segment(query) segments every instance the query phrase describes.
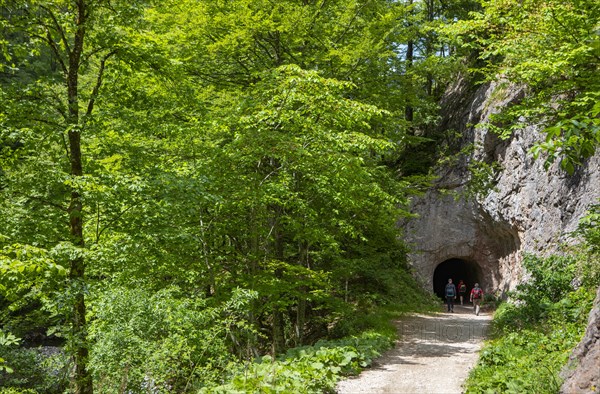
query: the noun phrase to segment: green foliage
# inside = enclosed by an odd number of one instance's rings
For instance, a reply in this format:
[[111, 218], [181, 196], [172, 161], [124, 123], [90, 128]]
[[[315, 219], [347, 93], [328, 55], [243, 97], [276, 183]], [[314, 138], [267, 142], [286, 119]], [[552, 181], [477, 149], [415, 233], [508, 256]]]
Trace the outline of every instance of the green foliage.
[[535, 156], [546, 155], [545, 162], [546, 168], [559, 158], [561, 168], [570, 173], [588, 157], [592, 156], [600, 143], [600, 124], [598, 119], [600, 86], [598, 71], [600, 60], [598, 56], [600, 6], [594, 0], [530, 0], [518, 2], [507, 0], [482, 1], [482, 11], [471, 13], [471, 19], [460, 21], [446, 30], [458, 45], [475, 50], [485, 63], [483, 71], [489, 81], [503, 78], [515, 85], [526, 87], [524, 99], [504, 111], [502, 124], [493, 126], [506, 138], [516, 128], [522, 128], [523, 124], [540, 124], [545, 127], [546, 139], [540, 142], [532, 149]]
[[494, 339], [487, 343], [481, 353], [477, 366], [471, 373], [467, 382], [467, 393], [508, 392], [512, 393], [525, 392], [553, 393], [558, 391], [561, 382], [558, 373], [565, 364], [572, 349], [579, 341], [585, 330], [589, 311], [592, 305], [597, 283], [575, 289], [573, 285], [581, 272], [576, 269], [581, 262], [570, 256], [553, 256], [543, 259], [529, 255], [524, 257], [524, 265], [530, 275], [528, 281], [518, 286], [513, 301], [502, 304], [496, 311], [492, 327]]
[[574, 280], [576, 271], [577, 262], [572, 256], [551, 256], [545, 259], [540, 259], [533, 255], [526, 254], [523, 258], [522, 263], [529, 277], [526, 282], [517, 286], [518, 298], [530, 304], [549, 302], [554, 303], [561, 299], [573, 289], [571, 282]]
[[13, 345], [17, 345], [19, 343], [19, 339], [11, 333], [7, 333], [3, 331], [0, 331], [0, 374], [3, 371], [7, 373], [12, 373], [13, 369], [6, 364], [6, 360], [3, 354], [5, 349]]
[[[288, 1], [219, 3], [213, 1], [113, 2], [108, 9], [94, 2], [55, 2], [47, 6], [35, 1], [2, 3], [11, 19], [1, 23], [8, 45], [1, 61], [10, 78], [0, 77], [0, 141], [2, 248], [6, 309], [13, 312], [2, 320], [29, 333], [33, 326], [71, 341], [67, 352], [89, 340], [90, 367], [101, 390], [117, 390], [121, 384], [138, 389], [150, 373], [153, 384], [165, 386], [214, 379], [228, 361], [265, 352], [277, 338], [277, 352], [327, 336], [328, 328], [360, 308], [370, 308], [392, 300], [412, 303], [413, 292], [405, 289], [404, 248], [397, 240], [396, 218], [404, 213], [411, 187], [382, 164], [386, 158], [398, 157], [407, 126], [396, 122], [408, 99], [404, 89], [389, 89], [407, 83], [401, 72], [390, 71], [390, 62], [397, 62], [396, 43], [405, 36], [397, 18], [406, 16], [406, 7], [399, 3], [330, 1], [321, 3]], [[248, 328], [221, 332], [204, 321], [223, 322], [217, 308], [230, 300], [238, 287], [254, 290], [258, 297], [248, 302]], [[71, 35], [77, 31], [76, 5], [89, 7], [80, 64], [69, 64]], [[74, 301], [90, 303], [88, 339], [72, 331]], [[69, 138], [76, 132], [81, 138], [83, 176], [72, 175]], [[204, 350], [214, 361], [201, 358], [199, 342], [210, 333], [227, 337]], [[83, 239], [72, 239], [71, 219], [83, 219]], [[9, 249], [17, 244], [30, 249], [44, 264]], [[188, 305], [165, 288], [193, 295]], [[166, 311], [143, 308], [146, 303], [157, 303]], [[433, 108], [415, 104], [427, 118]], [[25, 325], [26, 307], [35, 311]], [[70, 207], [81, 202], [81, 209], [74, 214]], [[356, 330], [350, 324], [336, 334]], [[180, 328], [168, 319], [182, 319]], [[182, 360], [168, 365], [168, 360], [177, 356]], [[77, 79], [77, 98], [71, 85]], [[188, 309], [195, 317], [182, 317]]]
[[60, 318], [53, 313], [55, 303], [54, 290], [65, 281], [66, 272], [62, 265], [56, 262], [61, 261], [63, 245], [59, 245], [52, 251], [30, 245], [13, 244], [4, 246], [0, 251], [0, 303], [2, 307], [0, 314], [1, 325], [26, 341], [38, 336], [43, 336], [49, 327], [60, 323]]
[[[69, 370], [70, 364], [67, 355], [59, 347], [45, 348], [25, 348], [14, 346], [7, 348], [0, 348], [0, 357], [5, 357], [11, 369], [0, 373], [0, 387], [11, 388], [15, 393], [20, 392], [27, 393], [31, 392], [36, 393], [58, 394], [63, 393], [68, 386], [69, 380]], [[5, 392], [0, 389], [0, 392]]]
[[144, 289], [113, 288], [104, 292], [92, 303], [95, 319], [90, 328], [90, 338], [94, 344], [90, 359], [90, 368], [94, 375], [98, 392], [112, 393], [121, 390], [139, 391], [151, 387], [158, 392], [189, 392], [202, 386], [219, 381], [230, 363], [234, 360], [230, 347], [234, 341], [249, 347], [258, 335], [248, 323], [248, 305], [257, 295], [253, 292], [237, 290], [229, 301], [218, 307], [209, 307], [205, 299], [185, 293], [175, 288], [166, 288], [155, 293]]
[[30, 389], [8, 388], [4, 387], [5, 388], [0, 388], [0, 393], [3, 394], [36, 394], [38, 393], [34, 390]]
[[[214, 122], [210, 129], [216, 149], [206, 149], [206, 168], [197, 170], [207, 178], [207, 192], [216, 198], [202, 203], [203, 219], [212, 226], [204, 235], [207, 242], [203, 252], [215, 270], [215, 290], [226, 292], [232, 285], [255, 289], [261, 298], [256, 310], [264, 325], [271, 314], [283, 313], [293, 320], [313, 319], [317, 321], [337, 307], [335, 293], [348, 282], [360, 284], [370, 270], [362, 268], [359, 272], [353, 266], [389, 265], [390, 271], [402, 269], [402, 247], [396, 240], [397, 230], [392, 219], [403, 212], [398, 208], [406, 202], [405, 192], [389, 170], [379, 164], [380, 157], [394, 147], [375, 127], [387, 123], [386, 112], [346, 97], [354, 91], [352, 84], [324, 78], [317, 72], [303, 70], [296, 66], [284, 66], [263, 74], [251, 92], [242, 96], [239, 107], [223, 113], [223, 118]], [[283, 327], [287, 343], [297, 343], [297, 329]], [[362, 293], [357, 286], [351, 286], [350, 291]]]
[[470, 375], [467, 384], [467, 393], [485, 393], [492, 392], [515, 393], [531, 392], [542, 393], [556, 393], [560, 387], [560, 381], [558, 373], [567, 360], [570, 350], [576, 345], [582, 334], [581, 325], [567, 324], [547, 334], [536, 330], [523, 330], [518, 333], [511, 333], [498, 340], [492, 341], [481, 352], [477, 366]]
[[600, 256], [600, 204], [593, 204], [589, 209], [587, 215], [583, 217], [580, 221], [575, 235], [581, 236], [584, 240], [589, 253], [592, 258]]
[[[404, 168], [409, 174], [424, 174], [431, 158], [414, 148], [420, 144], [436, 145], [426, 132], [438, 120], [435, 102], [458, 67], [459, 59], [437, 55], [451, 50], [446, 40], [436, 34], [440, 25], [465, 16], [465, 11], [477, 7], [472, 1], [426, 1], [402, 2], [353, 0], [309, 1], [111, 1], [110, 8], [100, 1], [3, 1], [0, 28], [0, 287], [2, 298], [1, 325], [25, 339], [35, 335], [66, 339], [65, 354], [90, 350], [89, 366], [79, 357], [80, 367], [88, 367], [100, 392], [190, 392], [223, 384], [229, 366], [236, 366], [230, 387], [278, 391], [330, 390], [338, 374], [356, 371], [390, 343], [376, 336], [327, 344], [318, 340], [356, 335], [374, 327], [388, 335], [391, 312], [381, 312], [381, 306], [406, 310], [430, 304], [409, 273], [396, 221], [407, 213], [410, 195], [425, 184], [426, 177], [402, 178], [391, 167]], [[45, 391], [44, 371], [26, 365], [43, 365], [34, 353], [14, 350], [14, 386]], [[493, 176], [493, 166], [475, 166], [473, 172], [483, 184]], [[242, 364], [271, 350], [274, 359]], [[409, 61], [406, 46], [409, 41], [417, 48]], [[311, 347], [285, 353], [288, 348], [317, 343]], [[242, 371], [253, 371], [250, 380], [241, 380]], [[407, 107], [414, 112], [413, 120], [404, 116]], [[81, 54], [73, 53], [75, 43], [81, 44]], [[80, 161], [82, 174], [72, 168]], [[81, 148], [81, 160], [72, 154]], [[89, 327], [80, 324], [85, 314]], [[85, 17], [85, 30], [77, 24]]]
[[408, 283], [400, 286], [407, 294], [396, 300], [388, 299], [378, 299], [375, 297], [365, 297], [360, 306], [338, 316], [331, 331], [331, 336], [335, 338], [341, 338], [361, 335], [365, 332], [372, 331], [382, 334], [388, 337], [393, 338], [396, 334], [396, 328], [389, 322], [398, 318], [399, 314], [407, 312], [418, 311], [428, 311], [430, 312], [439, 310], [439, 300], [435, 297], [412, 284]]
[[547, 156], [545, 160], [545, 167], [548, 168], [556, 159], [561, 158], [560, 164], [561, 168], [570, 174], [574, 173], [576, 166], [582, 165], [584, 160], [594, 155], [597, 147], [600, 143], [600, 98], [600, 92], [598, 92], [594, 98], [597, 102], [590, 111], [574, 115], [567, 119], [559, 121], [552, 126], [545, 129], [546, 136], [546, 140], [535, 145], [532, 149], [535, 158], [537, 158], [543, 153]]
[[274, 393], [280, 392], [315, 393], [334, 392], [335, 385], [341, 375], [356, 373], [371, 364], [372, 360], [393, 345], [393, 339], [374, 332], [366, 332], [359, 336], [335, 341], [319, 341], [315, 345], [290, 349], [286, 354], [274, 359], [268, 355], [253, 363], [241, 365], [230, 373], [225, 380], [231, 382], [225, 385], [205, 388], [200, 392], [207, 393], [240, 393], [251, 392]]
[[518, 286], [512, 301], [502, 304], [495, 313], [493, 324], [493, 338], [483, 349], [477, 366], [471, 373], [467, 382], [467, 393], [503, 392], [516, 393], [522, 392], [553, 393], [558, 392], [561, 382], [558, 373], [565, 364], [571, 352], [583, 335], [599, 281], [600, 268], [597, 263], [597, 226], [587, 226], [594, 222], [597, 207], [593, 207], [588, 216], [582, 219], [577, 235], [583, 235], [587, 253], [540, 258], [530, 255], [525, 256], [523, 260], [524, 266], [530, 276], [526, 282]]
[[68, 382], [68, 365], [67, 358], [60, 348], [24, 348], [19, 346], [23, 341], [12, 334], [0, 330], [0, 381], [1, 393], [36, 393], [41, 392], [50, 394], [63, 392]]
[[472, 160], [468, 165], [468, 169], [470, 174], [470, 178], [466, 190], [467, 195], [471, 196], [484, 197], [490, 193], [495, 187], [497, 176], [502, 167], [496, 162], [489, 164], [484, 161]]

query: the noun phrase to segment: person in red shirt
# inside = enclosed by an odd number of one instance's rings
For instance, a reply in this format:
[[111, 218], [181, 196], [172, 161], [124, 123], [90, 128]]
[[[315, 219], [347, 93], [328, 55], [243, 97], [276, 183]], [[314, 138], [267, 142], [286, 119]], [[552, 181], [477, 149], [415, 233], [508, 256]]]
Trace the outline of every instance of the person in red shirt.
[[480, 305], [484, 294], [482, 289], [480, 288], [478, 283], [475, 283], [474, 287], [471, 291], [470, 296], [470, 300], [473, 304], [474, 309], [474, 313], [479, 316], [480, 309]]

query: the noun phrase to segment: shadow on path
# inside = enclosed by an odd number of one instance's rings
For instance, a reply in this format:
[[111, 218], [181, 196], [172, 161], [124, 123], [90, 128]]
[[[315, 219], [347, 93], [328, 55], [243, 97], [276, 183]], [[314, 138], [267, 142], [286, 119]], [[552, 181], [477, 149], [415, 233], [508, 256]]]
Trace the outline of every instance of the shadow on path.
[[373, 366], [359, 375], [340, 382], [337, 388], [337, 393], [342, 394], [364, 393], [375, 394], [379, 393], [394, 394], [426, 393], [431, 394], [461, 393], [463, 383], [478, 357], [478, 352], [487, 334], [491, 317], [490, 313], [474, 316], [472, 306], [455, 305], [455, 313], [437, 313], [428, 315], [420, 314], [409, 315], [396, 322], [400, 336], [395, 348], [387, 352], [375, 361]]

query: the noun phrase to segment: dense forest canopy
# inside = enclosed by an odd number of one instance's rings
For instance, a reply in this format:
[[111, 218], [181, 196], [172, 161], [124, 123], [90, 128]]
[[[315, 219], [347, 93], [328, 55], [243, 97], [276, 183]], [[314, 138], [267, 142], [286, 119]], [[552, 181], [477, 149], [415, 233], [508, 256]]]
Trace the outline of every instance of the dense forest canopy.
[[70, 358], [67, 368], [74, 368], [71, 387], [77, 393], [139, 391], [151, 376], [153, 385], [183, 392], [221, 383], [222, 371], [235, 362], [353, 333], [352, 316], [376, 304], [412, 302], [420, 298], [407, 268], [397, 220], [408, 213], [409, 197], [421, 189], [436, 158], [438, 100], [455, 77], [477, 67], [471, 78], [481, 81], [501, 74], [510, 82], [528, 85], [532, 94], [505, 116], [525, 116], [548, 123], [548, 137], [539, 148], [562, 160], [567, 171], [592, 154], [600, 141], [598, 108], [598, 4], [593, 1], [529, 0], [517, 3], [508, 1], [370, 0], [174, 0], [164, 1], [44, 0], [1, 0], [0, 5], [0, 274], [3, 338], [59, 338]]
[[502, 77], [509, 83], [526, 87], [526, 96], [523, 101], [498, 116], [496, 125], [491, 125], [501, 136], [508, 137], [512, 131], [528, 123], [546, 125], [547, 139], [538, 143], [534, 150], [535, 157], [543, 155], [548, 166], [559, 159], [562, 168], [571, 173], [587, 158], [593, 155], [600, 140], [600, 79], [597, 74], [600, 58], [600, 5], [593, 1], [525, 1], [517, 3], [497, 0], [483, 2], [484, 12], [472, 14], [471, 18], [448, 27], [447, 32], [457, 37], [457, 44], [464, 48], [476, 48], [484, 64], [482, 70], [489, 79]]

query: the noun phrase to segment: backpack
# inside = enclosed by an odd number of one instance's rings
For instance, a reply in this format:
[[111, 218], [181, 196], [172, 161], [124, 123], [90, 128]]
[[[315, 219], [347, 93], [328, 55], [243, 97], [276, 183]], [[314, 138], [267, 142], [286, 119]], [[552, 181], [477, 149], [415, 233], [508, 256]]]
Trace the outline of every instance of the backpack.
[[455, 286], [448, 284], [447, 286], [446, 284], [445, 292], [447, 297], [451, 297], [455, 296]]
[[477, 289], [473, 289], [473, 298], [476, 299], [477, 299], [481, 298], [482, 294], [482, 292], [481, 288], [475, 288]]

